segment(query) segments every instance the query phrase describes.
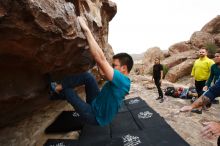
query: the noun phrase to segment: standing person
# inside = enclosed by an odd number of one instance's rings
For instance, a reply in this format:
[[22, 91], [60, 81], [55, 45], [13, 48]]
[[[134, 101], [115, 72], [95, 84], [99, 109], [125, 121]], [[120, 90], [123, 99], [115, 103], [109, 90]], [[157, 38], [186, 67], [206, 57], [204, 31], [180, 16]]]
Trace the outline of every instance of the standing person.
[[[210, 75], [204, 87], [203, 88], [204, 91], [207, 91], [213, 81], [214, 85], [216, 81], [219, 77], [220, 75], [220, 50], [216, 52], [215, 55], [215, 59], [214, 57], [215, 65], [214, 63], [211, 67], [211, 70]], [[213, 103], [218, 103], [218, 100], [214, 100]]]
[[205, 48], [201, 48], [199, 51], [199, 57], [194, 63], [191, 74], [194, 78], [195, 80], [195, 84], [196, 90], [198, 94], [198, 98], [199, 97], [202, 95], [203, 91], [203, 87], [204, 87], [207, 80], [209, 78], [211, 66], [214, 64], [214, 61], [208, 58], [207, 55], [207, 50]]
[[154, 82], [158, 90], [159, 97], [155, 99], [158, 100], [160, 99], [160, 103], [162, 103], [164, 101], [163, 94], [162, 89], [161, 91], [161, 86], [163, 75], [163, 67], [160, 63], [160, 59], [158, 58], [159, 57], [155, 58], [154, 62], [153, 71], [152, 82], [154, 79]]
[[[180, 110], [182, 112], [192, 111], [192, 110], [197, 108], [201, 108], [206, 105], [211, 103], [216, 97], [220, 96], [220, 79], [218, 79], [215, 84], [211, 87], [193, 103], [191, 105], [182, 107]], [[204, 127], [203, 126], [202, 131], [201, 133], [204, 138], [210, 139], [214, 139], [220, 136], [220, 122], [217, 122], [211, 121], [209, 122], [205, 122], [203, 123]]]
[[[120, 107], [125, 96], [129, 93], [131, 81], [128, 77], [128, 75], [133, 65], [133, 60], [131, 56], [126, 53], [117, 54], [113, 56], [113, 62], [112, 66], [108, 63], [105, 57], [103, 52], [94, 38], [84, 19], [81, 17], [77, 18], [84, 33], [87, 39], [89, 46], [89, 50], [92, 56], [93, 57], [105, 78], [108, 80], [100, 91], [98, 87], [97, 82], [91, 74], [87, 72], [72, 76], [66, 78], [59, 84], [52, 82], [51, 85], [51, 90], [55, 93], [59, 94], [63, 94], [67, 100], [74, 108], [78, 112], [85, 122], [89, 124], [96, 125], [104, 126], [110, 123], [113, 119], [117, 113]], [[81, 99], [73, 89], [75, 87], [81, 85], [85, 85], [86, 97], [86, 103]]]
[[210, 75], [204, 87], [203, 88], [204, 91], [208, 90], [208, 89], [210, 86], [212, 82], [213, 81], [215, 85], [216, 80], [219, 78], [220, 74], [220, 50], [216, 52], [215, 55], [215, 59], [214, 57], [215, 65], [214, 63], [211, 67], [211, 70]]

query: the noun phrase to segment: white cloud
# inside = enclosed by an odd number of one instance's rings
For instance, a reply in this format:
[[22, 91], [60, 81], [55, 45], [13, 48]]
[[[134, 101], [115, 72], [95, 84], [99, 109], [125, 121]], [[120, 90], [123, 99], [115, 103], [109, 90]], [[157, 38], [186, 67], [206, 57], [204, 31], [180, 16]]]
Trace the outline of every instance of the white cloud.
[[121, 52], [136, 53], [141, 53], [145, 51], [151, 47], [157, 46], [164, 50], [168, 49], [168, 47], [175, 43], [189, 40], [192, 33], [199, 30], [207, 23], [216, 16], [220, 14], [220, 8], [219, 10], [220, 1], [218, 0], [156, 0], [113, 0], [116, 2], [118, 10], [116, 15], [110, 23], [109, 30], [109, 42], [112, 46], [115, 53]]

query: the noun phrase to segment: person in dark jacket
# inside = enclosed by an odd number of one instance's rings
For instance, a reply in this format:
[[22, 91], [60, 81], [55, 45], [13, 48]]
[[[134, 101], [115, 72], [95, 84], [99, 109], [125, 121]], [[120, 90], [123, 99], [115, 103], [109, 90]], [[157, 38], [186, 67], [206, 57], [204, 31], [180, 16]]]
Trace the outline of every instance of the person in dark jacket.
[[161, 91], [161, 84], [163, 76], [163, 67], [160, 63], [160, 59], [158, 58], [159, 57], [155, 58], [154, 62], [153, 71], [152, 82], [153, 80], [158, 90], [159, 97], [157, 98], [156, 99], [156, 100], [160, 100], [160, 104], [161, 103], [164, 101], [162, 89]]
[[[211, 70], [210, 75], [207, 81], [206, 82], [205, 86], [203, 87], [203, 91], [207, 91], [210, 86], [211, 86], [212, 82], [214, 83], [212, 84], [215, 84], [220, 75], [220, 50], [218, 50], [215, 54], [215, 59], [214, 57], [215, 65], [214, 63], [211, 67]], [[219, 101], [215, 99], [212, 103], [219, 103]]]

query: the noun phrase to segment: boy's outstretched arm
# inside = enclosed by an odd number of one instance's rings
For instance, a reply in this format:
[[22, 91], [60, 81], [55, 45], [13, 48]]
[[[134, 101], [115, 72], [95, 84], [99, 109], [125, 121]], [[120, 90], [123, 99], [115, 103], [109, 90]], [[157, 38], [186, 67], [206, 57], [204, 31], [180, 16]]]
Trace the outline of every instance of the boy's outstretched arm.
[[107, 61], [102, 50], [99, 46], [95, 39], [94, 38], [83, 17], [79, 17], [77, 18], [84, 32], [85, 37], [86, 36], [89, 46], [89, 50], [94, 59], [100, 68], [103, 72], [106, 79], [111, 81], [113, 78], [113, 73], [114, 73], [113, 69], [109, 63]]

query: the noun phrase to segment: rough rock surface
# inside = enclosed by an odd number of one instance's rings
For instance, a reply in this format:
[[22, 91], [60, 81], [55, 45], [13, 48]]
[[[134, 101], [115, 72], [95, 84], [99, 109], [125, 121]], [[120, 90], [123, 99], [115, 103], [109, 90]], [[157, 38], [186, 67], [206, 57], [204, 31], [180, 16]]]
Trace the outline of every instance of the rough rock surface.
[[190, 75], [189, 73], [191, 72], [193, 63], [194, 63], [194, 59], [188, 59], [183, 62], [177, 65], [170, 69], [168, 73], [166, 74], [165, 79], [171, 82], [175, 83], [176, 81], [184, 76]]
[[185, 52], [186, 51], [191, 50], [191, 44], [190, 46], [189, 42], [179, 42], [181, 43], [177, 43], [169, 47], [169, 53], [171, 56], [181, 52]]
[[[87, 42], [83, 33], [77, 20], [77, 16], [81, 16], [85, 17], [91, 30], [100, 46], [103, 50], [108, 61], [111, 62], [113, 51], [108, 41], [108, 27], [109, 23], [116, 13], [117, 9], [116, 4], [107, 0], [28, 0], [0, 0], [0, 69], [1, 67], [0, 76], [0, 131], [2, 136], [11, 131], [15, 132], [1, 139], [0, 145], [11, 145], [15, 146], [34, 145], [39, 142], [39, 133], [43, 133], [41, 127], [45, 127], [58, 113], [58, 109], [64, 110], [67, 102], [60, 102], [50, 103], [48, 99], [48, 83], [49, 79], [58, 80], [64, 76], [89, 70], [94, 67], [94, 62], [88, 50]], [[18, 123], [18, 127], [12, 127]], [[30, 122], [35, 120], [35, 124]], [[92, 69], [96, 71], [98, 69]]]
[[217, 46], [220, 46], [220, 34], [216, 34], [218, 35], [214, 35], [215, 42]]
[[85, 17], [92, 32], [109, 60], [113, 53], [113, 51], [108, 43], [108, 22], [115, 16], [117, 9], [116, 4], [110, 1], [104, 0], [98, 0], [94, 1], [88, 0], [67, 0], [46, 0], [0, 0], [0, 66], [1, 70], [0, 75], [0, 87], [1, 91], [0, 96], [0, 100], [6, 100], [13, 97], [33, 97], [46, 88], [46, 80], [49, 74], [51, 75], [52, 79], [59, 79], [66, 75], [82, 72], [86, 71], [94, 66], [94, 62], [89, 53], [85, 48], [88, 48], [87, 43], [76, 18], [80, 15]]
[[196, 52], [197, 51], [191, 50], [187, 51], [181, 53], [178, 53], [167, 58], [162, 61], [161, 63], [165, 65], [169, 68], [175, 67], [177, 65], [183, 62], [188, 59], [193, 59], [197, 57]]
[[209, 33], [200, 31], [196, 31], [198, 32], [194, 32], [191, 37], [190, 40], [191, 44], [196, 47], [199, 48], [205, 47], [206, 45], [206, 44], [210, 43], [214, 44], [212, 43], [215, 43], [213, 36]]
[[220, 26], [220, 15], [217, 15], [217, 16], [204, 26], [202, 26], [204, 27], [200, 30], [206, 32], [213, 34], [219, 34], [220, 32], [220, 28], [219, 30]]

